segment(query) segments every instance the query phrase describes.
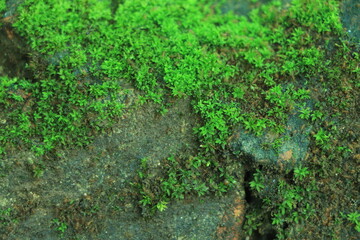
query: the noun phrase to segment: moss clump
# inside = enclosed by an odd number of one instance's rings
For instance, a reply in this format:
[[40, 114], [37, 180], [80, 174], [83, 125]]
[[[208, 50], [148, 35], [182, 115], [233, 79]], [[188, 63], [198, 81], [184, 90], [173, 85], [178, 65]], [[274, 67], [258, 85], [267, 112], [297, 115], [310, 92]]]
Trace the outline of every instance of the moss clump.
[[[41, 53], [47, 60], [49, 64], [34, 85], [43, 105], [69, 99], [61, 108], [55, 109], [49, 105], [41, 107], [41, 113], [37, 113], [36, 119], [50, 119], [39, 115], [52, 112], [63, 117], [63, 113], [73, 112], [75, 119], [61, 120], [69, 122], [80, 121], [74, 125], [81, 126], [86, 120], [81, 117], [83, 105], [97, 112], [103, 111], [99, 103], [93, 104], [91, 99], [106, 96], [108, 91], [116, 89], [119, 82], [125, 80], [134, 82], [137, 88], [144, 91], [144, 100], [149, 99], [165, 106], [167, 96], [192, 97], [195, 110], [200, 113], [205, 122], [197, 131], [205, 149], [212, 152], [216, 146], [224, 147], [232, 125], [239, 123], [259, 135], [267, 128], [282, 133], [287, 112], [300, 101], [306, 98], [306, 90], [295, 84], [292, 90], [298, 92], [293, 104], [286, 104], [286, 93], [282, 85], [293, 81], [301, 76], [310, 79], [318, 73], [320, 64], [324, 62], [324, 49], [317, 47], [316, 42], [331, 31], [340, 34], [340, 28], [336, 2], [311, 1], [310, 8], [307, 1], [295, 1], [289, 9], [283, 10], [279, 1], [273, 1], [252, 11], [249, 19], [232, 13], [222, 14], [219, 6], [210, 1], [126, 1], [112, 9], [111, 1], [38, 1], [26, 0], [19, 10], [19, 17], [14, 25], [20, 34], [26, 37], [34, 50]], [[111, 106], [111, 101], [105, 104], [105, 108], [121, 108], [121, 105]], [[86, 138], [86, 131], [80, 131], [78, 139]], [[264, 105], [268, 106], [268, 110], [264, 111]]]
[[5, 0], [0, 0], [0, 12], [3, 12], [4, 11], [6, 7], [6, 3]]
[[[6, 3], [5, 0], [0, 0], [0, 14], [4, 11], [6, 7]], [[2, 22], [0, 22], [0, 28], [2, 26]]]

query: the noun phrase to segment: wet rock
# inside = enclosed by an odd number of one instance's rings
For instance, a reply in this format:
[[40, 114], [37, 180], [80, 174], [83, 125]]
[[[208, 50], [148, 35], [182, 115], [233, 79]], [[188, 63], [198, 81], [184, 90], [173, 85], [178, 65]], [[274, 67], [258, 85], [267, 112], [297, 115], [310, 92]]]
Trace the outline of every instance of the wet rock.
[[348, 35], [355, 39], [352, 41], [355, 41], [358, 45], [360, 48], [360, 23], [359, 25], [360, 19], [360, 4], [358, 0], [345, 0], [347, 1], [342, 1], [341, 6], [341, 19], [343, 26], [347, 31]]
[[267, 132], [261, 136], [256, 136], [250, 133], [241, 127], [238, 127], [235, 131], [236, 138], [235, 136], [230, 144], [231, 150], [236, 154], [241, 152], [247, 155], [257, 163], [264, 164], [273, 164], [283, 166], [293, 166], [295, 163], [303, 161], [305, 159], [309, 144], [309, 134], [311, 130], [311, 126], [301, 119], [296, 115], [290, 115], [286, 125], [286, 129], [282, 141], [277, 143], [278, 145], [276, 149], [273, 148], [273, 144], [276, 140], [278, 136], [270, 132]]

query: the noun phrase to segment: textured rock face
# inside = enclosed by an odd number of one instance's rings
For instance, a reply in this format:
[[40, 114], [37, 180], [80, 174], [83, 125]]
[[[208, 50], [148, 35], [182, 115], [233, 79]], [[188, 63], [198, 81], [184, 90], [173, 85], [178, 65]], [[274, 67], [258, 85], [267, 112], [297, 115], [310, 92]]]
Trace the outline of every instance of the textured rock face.
[[230, 144], [232, 150], [235, 154], [239, 152], [245, 153], [245, 154], [250, 156], [255, 162], [265, 164], [276, 164], [280, 165], [291, 166], [298, 162], [304, 161], [309, 144], [309, 134], [311, 130], [311, 126], [295, 115], [291, 115], [288, 120], [284, 137], [275, 150], [271, 145], [274, 141], [276, 137], [273, 133], [268, 132], [259, 137], [249, 133], [240, 127], [235, 132], [235, 136]]
[[[190, 112], [189, 102], [185, 100], [180, 100], [163, 116], [159, 116], [155, 107], [151, 104], [125, 115], [123, 120], [116, 126], [111, 133], [97, 137], [87, 149], [57, 150], [58, 160], [45, 163], [47, 167], [43, 176], [38, 179], [33, 177], [28, 171], [31, 162], [37, 161], [36, 157], [28, 152], [23, 152], [2, 161], [0, 165], [0, 170], [9, 168], [14, 161], [18, 163], [18, 167], [12, 167], [2, 179], [0, 183], [0, 207], [13, 206], [20, 209], [19, 202], [25, 201], [23, 208], [32, 210], [26, 214], [26, 220], [20, 220], [16, 230], [9, 234], [4, 232], [0, 228], [0, 236], [4, 236], [8, 239], [58, 239], [58, 234], [51, 224], [52, 220], [56, 217], [54, 213], [68, 214], [69, 221], [87, 230], [83, 233], [76, 236], [83, 239], [227, 239], [231, 236], [237, 236], [241, 239], [239, 231], [245, 212], [245, 195], [242, 182], [238, 182], [236, 189], [221, 198], [217, 198], [212, 196], [199, 198], [188, 196], [183, 200], [170, 203], [167, 210], [149, 218], [144, 218], [138, 206], [135, 190], [131, 185], [139, 169], [140, 158], [148, 157], [152, 174], [158, 174], [162, 167], [159, 161], [170, 154], [185, 153], [185, 149], [197, 147], [192, 132], [196, 119]], [[87, 210], [93, 206], [95, 200], [102, 214], [84, 215]], [[119, 208], [114, 212], [110, 211], [113, 205]], [[241, 174], [241, 165], [237, 165], [240, 170], [235, 170]], [[70, 199], [75, 203], [70, 203], [63, 199]]]
[[342, 23], [344, 27], [347, 31], [349, 36], [354, 38], [354, 41], [358, 43], [360, 48], [360, 24], [359, 26], [360, 18], [360, 6], [359, 1], [355, 0], [345, 0], [347, 1], [342, 1], [342, 13], [341, 17]]

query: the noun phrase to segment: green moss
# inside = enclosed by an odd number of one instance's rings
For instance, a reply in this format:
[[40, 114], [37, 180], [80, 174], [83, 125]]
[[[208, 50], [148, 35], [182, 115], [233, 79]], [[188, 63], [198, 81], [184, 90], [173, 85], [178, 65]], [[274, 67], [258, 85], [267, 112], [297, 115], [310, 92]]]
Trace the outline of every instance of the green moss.
[[[208, 157], [198, 155], [194, 157], [186, 158], [171, 156], [164, 161], [164, 169], [165, 173], [163, 177], [154, 176], [148, 167], [146, 158], [141, 160], [141, 167], [138, 173], [139, 177], [135, 185], [140, 193], [140, 198], [139, 203], [143, 209], [144, 216], [151, 216], [158, 210], [163, 211], [168, 203], [173, 199], [184, 199], [186, 195], [193, 194], [200, 196], [211, 193], [222, 196], [221, 195], [228, 191], [236, 182], [232, 176], [231, 176], [222, 168], [217, 167], [213, 160]], [[210, 167], [214, 168], [213, 173], [211, 174], [205, 174]]]
[[0, 12], [3, 12], [4, 11], [6, 7], [6, 3], [5, 0], [0, 0]]
[[325, 32], [333, 32], [339, 34], [342, 32], [342, 27], [340, 22], [339, 13], [339, 1], [335, 0], [326, 1], [318, 0], [294, 0], [290, 9], [290, 15], [292, 19], [296, 19], [300, 24], [307, 27], [320, 33]]
[[[138, 89], [144, 91], [146, 98], [165, 105], [164, 97], [168, 94], [178, 97], [191, 96], [194, 100], [194, 107], [204, 119], [204, 124], [198, 128], [199, 136], [207, 150], [219, 146], [225, 146], [231, 124], [242, 123], [248, 129], [259, 135], [267, 128], [282, 132], [280, 127], [274, 128], [278, 123], [283, 124], [286, 119], [287, 108], [283, 105], [287, 96], [280, 93], [271, 98], [271, 91], [305, 73], [309, 79], [317, 73], [319, 64], [324, 60], [323, 50], [311, 45], [314, 37], [319, 39], [319, 34], [333, 30], [340, 31], [336, 2], [311, 1], [311, 8], [307, 1], [295, 1], [289, 10], [283, 10], [277, 0], [250, 12], [250, 20], [230, 13], [221, 16], [218, 4], [214, 7], [206, 1], [126, 1], [118, 6], [117, 11], [111, 11], [111, 1], [35, 1], [27, 0], [19, 10], [19, 18], [14, 25], [21, 34], [27, 37], [33, 49], [49, 57], [50, 64], [43, 77], [55, 80], [44, 80], [58, 86], [58, 92], [43, 90], [39, 99], [46, 100], [60, 95], [64, 92], [73, 92], [67, 99], [78, 107], [66, 107], [72, 109], [85, 105], [101, 113], [100, 106], [87, 104], [94, 95], [95, 87], [104, 95], [120, 79], [132, 80]], [[79, 83], [84, 76], [76, 76], [75, 72], [84, 72], [113, 85], [109, 88], [96, 84], [89, 91], [89, 98], [84, 97], [83, 85], [89, 88], [89, 84]], [[268, 101], [271, 107], [266, 114], [254, 111], [243, 111], [239, 105], [253, 101]], [[81, 112], [73, 119], [63, 121], [75, 122], [81, 119]], [[229, 92], [242, 92], [240, 97], [233, 98]], [[51, 106], [44, 106], [42, 113], [50, 110]], [[85, 138], [85, 130], [78, 133]], [[306, 91], [295, 88], [290, 91]], [[313, 30], [320, 33], [314, 36]]]
[[[251, 11], [248, 18], [230, 13], [221, 13], [219, 2], [202, 0], [155, 0], [147, 1], [139, 0], [123, 1], [114, 7], [114, 1], [26, 0], [18, 10], [18, 16], [14, 25], [18, 33], [25, 37], [33, 50], [30, 67], [35, 74], [34, 79], [28, 80], [1, 78], [0, 103], [8, 118], [6, 127], [0, 130], [1, 153], [19, 144], [25, 145], [41, 156], [58, 146], [82, 146], [88, 143], [96, 133], [111, 125], [122, 113], [122, 84], [129, 81], [142, 91], [144, 101], [154, 101], [164, 108], [169, 96], [180, 98], [191, 98], [194, 111], [201, 116], [202, 121], [195, 130], [200, 142], [201, 151], [194, 161], [205, 167], [211, 166], [211, 171], [223, 177], [201, 180], [208, 170], [197, 171], [197, 167], [179, 165], [178, 160], [171, 159], [158, 196], [148, 196], [140, 183], [141, 205], [163, 210], [172, 198], [179, 198], [187, 193], [203, 194], [216, 191], [223, 192], [229, 188], [221, 183], [226, 177], [222, 165], [215, 160], [208, 164], [204, 159], [213, 158], [226, 147], [233, 127], [240, 125], [257, 136], [267, 131], [276, 132], [281, 140], [288, 115], [298, 110], [301, 118], [315, 124], [314, 142], [328, 152], [335, 130], [324, 128], [325, 120], [331, 119], [343, 109], [350, 108], [354, 103], [353, 92], [359, 88], [359, 55], [352, 51], [353, 46], [343, 40], [330, 41], [331, 38], [343, 38], [344, 34], [339, 19], [339, 2], [334, 0], [293, 0], [289, 8], [284, 8], [279, 1], [271, 1]], [[273, 199], [276, 204], [267, 204], [274, 214], [274, 220], [279, 232], [284, 223], [276, 220], [281, 214], [287, 224], [299, 221], [295, 213], [302, 210], [307, 211], [308, 206], [302, 205], [308, 197], [297, 185], [285, 184]], [[308, 104], [310, 96], [315, 96], [318, 102], [312, 110]], [[290, 200], [295, 202], [296, 212], [285, 202], [288, 195]], [[187, 186], [191, 174], [197, 177]], [[318, 95], [309, 91], [320, 88]], [[285, 214], [280, 208], [286, 208]]]
[[[6, 8], [6, 4], [5, 0], [0, 0], [0, 14], [2, 14], [2, 13], [5, 9]], [[0, 28], [2, 26], [2, 22], [0, 22]], [[2, 16], [1, 17], [2, 19]]]
[[3, 228], [12, 224], [16, 224], [18, 222], [14, 215], [16, 215], [12, 212], [14, 212], [14, 209], [10, 208], [5, 208], [1, 207], [0, 210], [0, 226]]
[[[243, 228], [247, 235], [251, 236], [254, 231], [261, 229], [263, 224], [270, 221], [277, 233], [277, 239], [285, 239], [288, 237], [295, 238], [291, 230], [283, 226], [295, 225], [306, 220], [315, 215], [315, 211], [311, 199], [315, 197], [317, 189], [315, 182], [311, 177], [314, 173], [309, 171], [306, 167], [303, 168], [300, 166], [294, 169], [292, 183], [290, 184], [286, 181], [282, 179], [274, 179], [272, 185], [265, 187], [264, 183], [266, 178], [263, 172], [257, 169], [253, 176], [253, 180], [249, 182], [249, 185], [255, 194], [261, 201], [261, 205], [260, 209], [256, 209], [250, 208]], [[271, 194], [274, 190], [278, 194]]]

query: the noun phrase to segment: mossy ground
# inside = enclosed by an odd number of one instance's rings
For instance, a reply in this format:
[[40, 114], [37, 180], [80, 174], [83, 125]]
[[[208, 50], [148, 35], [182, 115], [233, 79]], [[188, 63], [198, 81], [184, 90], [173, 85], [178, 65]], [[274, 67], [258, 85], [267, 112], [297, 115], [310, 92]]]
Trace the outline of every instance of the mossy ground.
[[[48, 165], [49, 159], [58, 160], [59, 149], [87, 147], [98, 134], [108, 132], [131, 111], [152, 102], [156, 104], [160, 116], [172, 111], [174, 103], [182, 99], [191, 102], [191, 108], [197, 123], [194, 127], [191, 153], [171, 152], [162, 157], [129, 156], [140, 168], [133, 187], [138, 191], [135, 198], [146, 217], [166, 209], [171, 201], [190, 195], [223, 195], [242, 180], [232, 167], [237, 162], [242, 162], [249, 173], [246, 180], [256, 188], [248, 187], [249, 206], [243, 234], [262, 234], [271, 231], [279, 238], [297, 239], [299, 235], [306, 239], [329, 238], [337, 239], [350, 238], [356, 234], [354, 227], [360, 223], [358, 218], [350, 218], [349, 214], [358, 213], [356, 168], [359, 162], [358, 130], [359, 68], [359, 46], [346, 36], [339, 17], [339, 1], [319, 1], [293, 0], [291, 5], [282, 5], [280, 1], [267, 1], [266, 5], [252, 0], [252, 10], [247, 17], [220, 11], [225, 1], [123, 1], [38, 1], [26, 0], [18, 9], [18, 15], [12, 20], [13, 32], [25, 38], [31, 48], [26, 75], [16, 77], [5, 72], [1, 77], [0, 102], [1, 106], [0, 153], [4, 160], [19, 150], [31, 150], [37, 157], [28, 164], [30, 172], [41, 181]], [[232, 140], [233, 131], [239, 124], [255, 136], [271, 130], [280, 140], [268, 144], [273, 147], [281, 143], [288, 115], [295, 111], [314, 127], [310, 137], [312, 143], [307, 157], [296, 170], [307, 168], [309, 172], [300, 179], [293, 169], [283, 170], [276, 166], [263, 166], [229, 153], [228, 145]], [[69, 201], [53, 223], [60, 232], [67, 232], [64, 224], [76, 233], [78, 223], [100, 221], [102, 217], [94, 207], [100, 205], [100, 196], [107, 191], [93, 190], [94, 196]], [[89, 201], [93, 200], [89, 206], [79, 207], [80, 201]], [[20, 219], [31, 211], [22, 209], [18, 215]], [[260, 168], [263, 176], [249, 174]], [[77, 212], [86, 212], [86, 220], [79, 217]], [[276, 176], [284, 181], [267, 182]], [[183, 131], [190, 129], [185, 121]], [[80, 220], [72, 221], [68, 215]], [[276, 194], [270, 198], [266, 193]]]

